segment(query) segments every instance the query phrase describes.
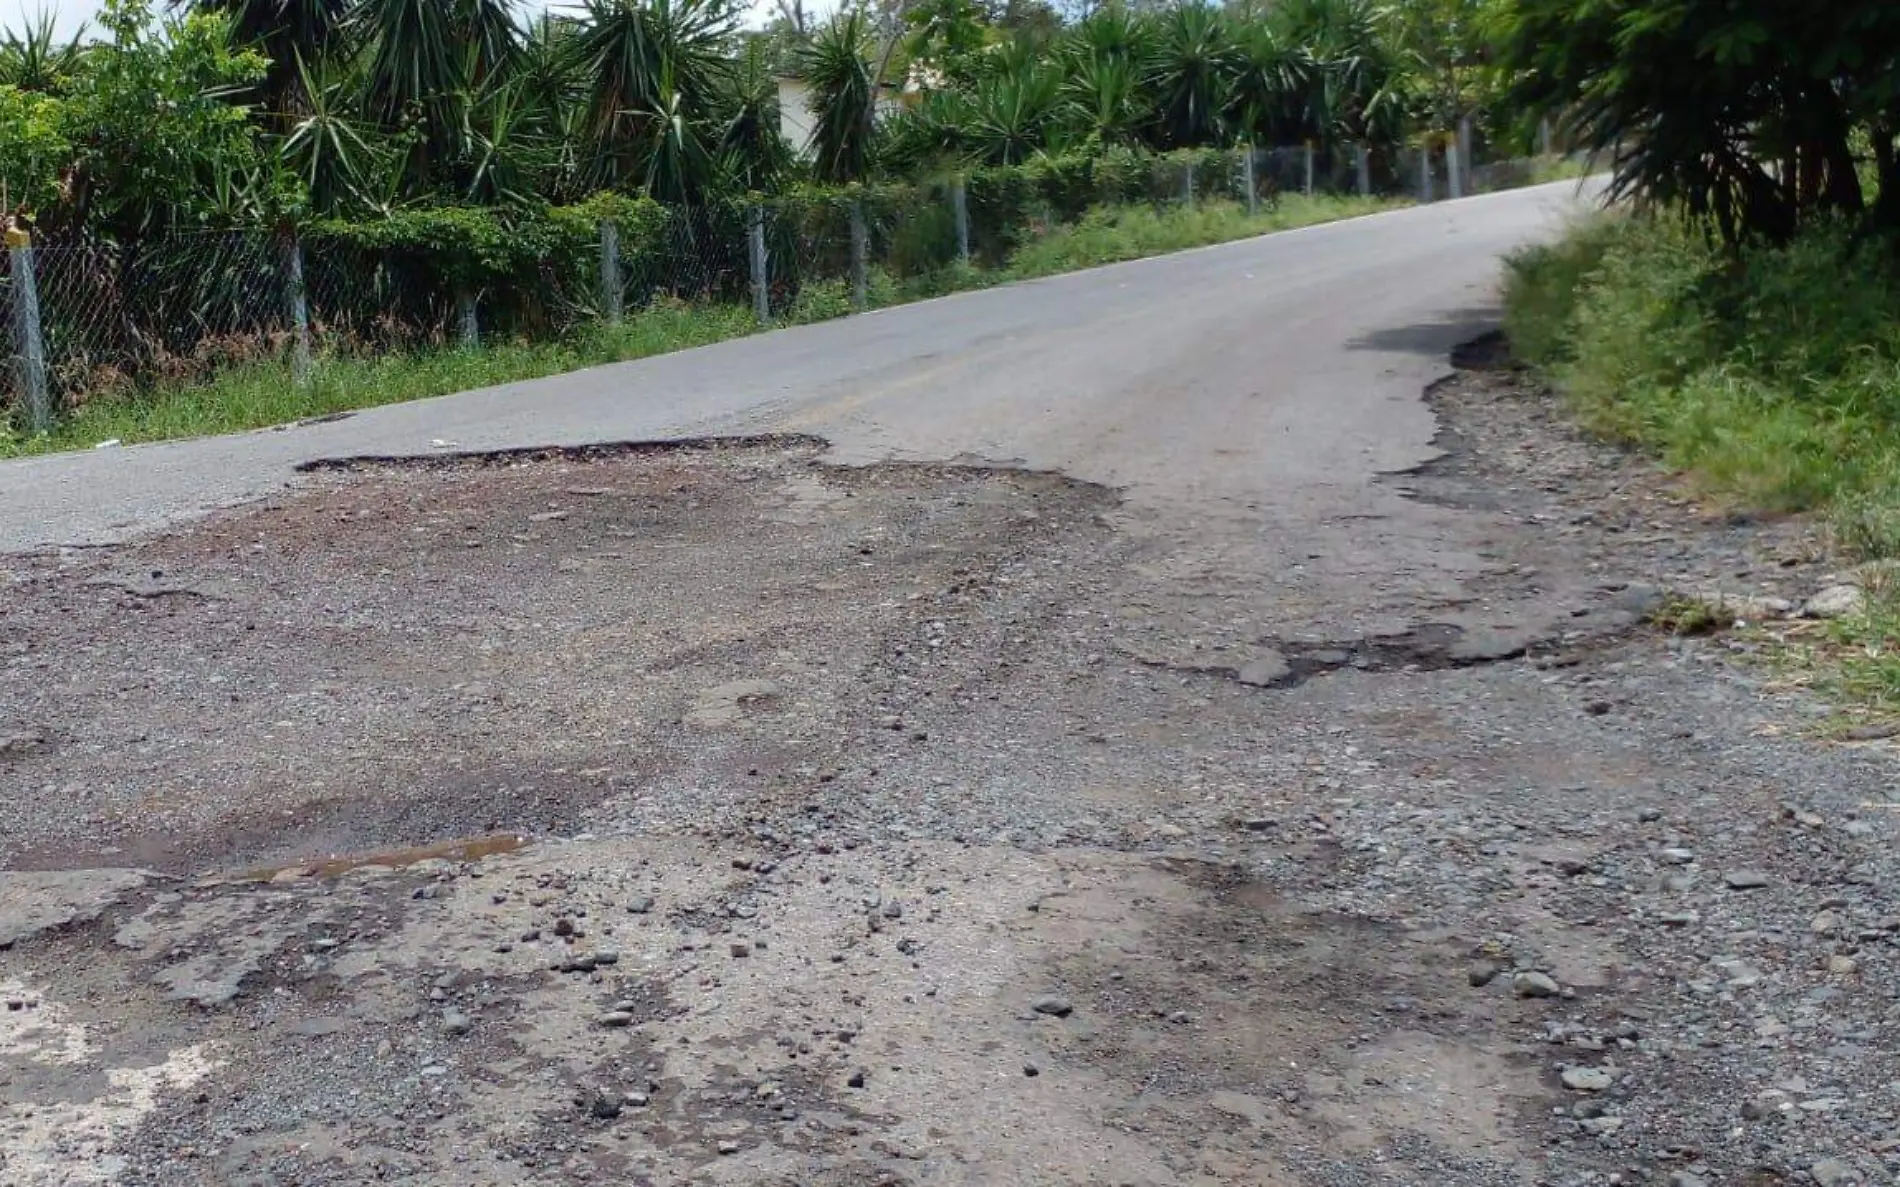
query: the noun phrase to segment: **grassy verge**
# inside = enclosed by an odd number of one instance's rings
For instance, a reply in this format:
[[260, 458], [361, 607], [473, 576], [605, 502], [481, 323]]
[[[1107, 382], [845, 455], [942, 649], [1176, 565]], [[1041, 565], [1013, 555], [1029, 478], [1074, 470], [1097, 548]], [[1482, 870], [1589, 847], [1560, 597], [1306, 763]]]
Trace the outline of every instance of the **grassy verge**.
[[1518, 355], [1544, 370], [1570, 398], [1585, 425], [1604, 435], [1649, 449], [1686, 474], [1706, 496], [1741, 508], [1770, 512], [1811, 512], [1825, 517], [1835, 549], [1865, 595], [1865, 609], [1834, 621], [1775, 631], [1793, 678], [1823, 684], [1854, 712], [1900, 712], [1900, 588], [1883, 576], [1900, 553], [1900, 258], [1892, 244], [1855, 239], [1844, 227], [1815, 228], [1784, 247], [1754, 247], [1732, 256], [1676, 221], [1623, 215], [1580, 224], [1558, 243], [1518, 255], [1508, 268], [1506, 326]]
[[[664, 306], [641, 311], [618, 326], [591, 325], [551, 342], [502, 342], [476, 350], [446, 349], [372, 357], [320, 359], [307, 386], [291, 384], [285, 365], [238, 366], [201, 385], [164, 388], [136, 397], [93, 401], [70, 413], [50, 434], [27, 436], [11, 432], [0, 420], [0, 458], [83, 448], [108, 440], [130, 443], [237, 431], [538, 377], [707, 344], [759, 331], [749, 309], [737, 306]], [[1026, 246], [1001, 269], [956, 268], [902, 281], [874, 273], [868, 294], [871, 305], [882, 306], [1346, 218], [1400, 205], [1386, 200], [1292, 195], [1252, 216], [1234, 203], [1211, 202], [1189, 209], [1126, 208], [1093, 211], [1077, 225], [1058, 227]], [[807, 285], [783, 320], [794, 323], [824, 320], [851, 313], [850, 290], [842, 281]]]

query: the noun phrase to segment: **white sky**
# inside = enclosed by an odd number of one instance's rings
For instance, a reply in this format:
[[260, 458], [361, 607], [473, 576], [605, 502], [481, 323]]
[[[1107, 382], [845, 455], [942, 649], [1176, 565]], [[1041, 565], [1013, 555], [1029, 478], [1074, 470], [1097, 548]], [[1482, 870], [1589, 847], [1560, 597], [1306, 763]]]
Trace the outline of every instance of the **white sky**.
[[[55, 14], [57, 25], [62, 34], [69, 35], [94, 17], [101, 6], [101, 0], [0, 0], [0, 28], [17, 29], [36, 19], [41, 11], [50, 11]], [[751, 0], [751, 24], [762, 24], [777, 11], [773, 0]], [[807, 13], [829, 10], [828, 2], [812, 3], [807, 0]], [[167, 0], [154, 0], [154, 7], [164, 9]], [[521, 4], [539, 10], [545, 3]], [[558, 4], [550, 5], [558, 9], [564, 5]]]

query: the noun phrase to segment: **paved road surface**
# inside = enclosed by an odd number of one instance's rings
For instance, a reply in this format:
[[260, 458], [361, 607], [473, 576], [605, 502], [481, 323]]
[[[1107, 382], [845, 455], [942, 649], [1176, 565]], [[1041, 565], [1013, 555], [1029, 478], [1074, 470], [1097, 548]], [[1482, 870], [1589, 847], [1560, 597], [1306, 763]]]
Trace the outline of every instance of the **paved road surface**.
[[[1900, 1159], [1893, 1062], [1900, 864], [1886, 751], [1816, 745], [1803, 730], [1826, 707], [1727, 661], [1742, 637], [1670, 638], [1639, 623], [1664, 588], [1811, 594], [1829, 565], [1801, 524], [1707, 520], [1665, 475], [1576, 435], [1548, 395], [1504, 368], [1447, 374], [1447, 351], [1489, 323], [1500, 252], [1553, 230], [1574, 202], [1566, 185], [1450, 203], [790, 330], [673, 356], [372, 412], [322, 426], [0, 465], [0, 1181], [12, 1186], [582, 1187], [605, 1182], [677, 1187], [1492, 1187], [1896, 1182]], [[822, 438], [498, 466], [376, 467], [297, 480], [307, 459], [762, 432]], [[9, 548], [122, 539], [119, 547], [21, 555]]]
[[1561, 184], [1409, 210], [915, 305], [627, 364], [361, 413], [340, 423], [0, 464], [0, 551], [53, 543], [101, 542], [281, 487], [296, 464], [315, 458], [796, 429], [825, 435], [847, 459], [1011, 459], [1134, 490], [1143, 500], [1269, 500], [1410, 465], [1429, 455], [1432, 420], [1418, 399], [1422, 384], [1444, 370], [1447, 349], [1489, 322], [1498, 255], [1554, 227], [1575, 202], [1576, 186]]

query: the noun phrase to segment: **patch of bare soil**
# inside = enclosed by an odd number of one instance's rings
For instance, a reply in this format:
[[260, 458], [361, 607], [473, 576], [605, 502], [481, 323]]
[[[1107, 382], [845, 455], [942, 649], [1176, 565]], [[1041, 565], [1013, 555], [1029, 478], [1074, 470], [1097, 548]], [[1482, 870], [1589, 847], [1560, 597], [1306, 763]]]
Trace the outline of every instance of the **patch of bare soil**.
[[576, 832], [583, 812], [607, 798], [658, 783], [731, 782], [748, 798], [770, 794], [801, 768], [835, 767], [853, 738], [876, 728], [863, 679], [950, 605], [1032, 603], [1055, 595], [1043, 585], [1009, 586], [1042, 553], [1100, 548], [1103, 493], [1041, 476], [914, 468], [848, 471], [816, 467], [810, 442], [573, 458], [497, 458], [450, 466], [381, 468], [321, 478], [304, 492], [138, 548], [14, 565], [0, 679], [4, 719], [34, 732], [35, 746], [3, 760], [9, 782], [32, 789], [0, 825], [0, 856], [16, 866], [135, 865], [182, 871], [234, 863], [281, 866], [370, 850], [491, 834]]

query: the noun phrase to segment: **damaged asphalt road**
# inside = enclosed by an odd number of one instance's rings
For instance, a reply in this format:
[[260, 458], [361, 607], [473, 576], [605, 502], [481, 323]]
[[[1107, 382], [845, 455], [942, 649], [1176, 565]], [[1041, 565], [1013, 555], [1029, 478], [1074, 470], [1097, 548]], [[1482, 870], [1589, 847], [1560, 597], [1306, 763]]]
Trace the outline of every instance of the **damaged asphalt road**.
[[[1521, 378], [1475, 367], [1434, 388], [1487, 254], [1548, 219], [1549, 193], [1440, 209], [938, 304], [938, 327], [983, 346], [949, 359], [916, 310], [752, 340], [783, 369], [863, 338], [864, 372], [669, 429], [665, 445], [288, 467], [320, 457], [422, 454], [389, 419], [388, 439], [328, 441], [317, 455], [235, 462], [212, 484], [242, 504], [128, 533], [107, 523], [187, 511], [171, 476], [210, 451], [241, 459], [244, 440], [125, 452], [134, 497], [43, 495], [44, 517], [11, 525], [0, 626], [0, 1182], [25, 1184], [1829, 1184], [1891, 1182], [1899, 1162], [1892, 761], [1884, 747], [1809, 741], [1803, 723], [1824, 708], [1778, 687], [1723, 637], [1671, 639], [1642, 624], [1662, 588], [1728, 588], [1797, 599], [1824, 583], [1825, 562], [1800, 523], [1741, 525], [1705, 516], [1643, 464], [1580, 440]], [[499, 449], [562, 440], [564, 432], [502, 436], [487, 395], [437, 404], [436, 437]], [[692, 355], [550, 382], [553, 423], [578, 386], [686, 375]], [[380, 413], [260, 439], [370, 431]], [[1148, 282], [1178, 291], [1179, 317], [1156, 318]], [[716, 373], [742, 344], [696, 353]]]

